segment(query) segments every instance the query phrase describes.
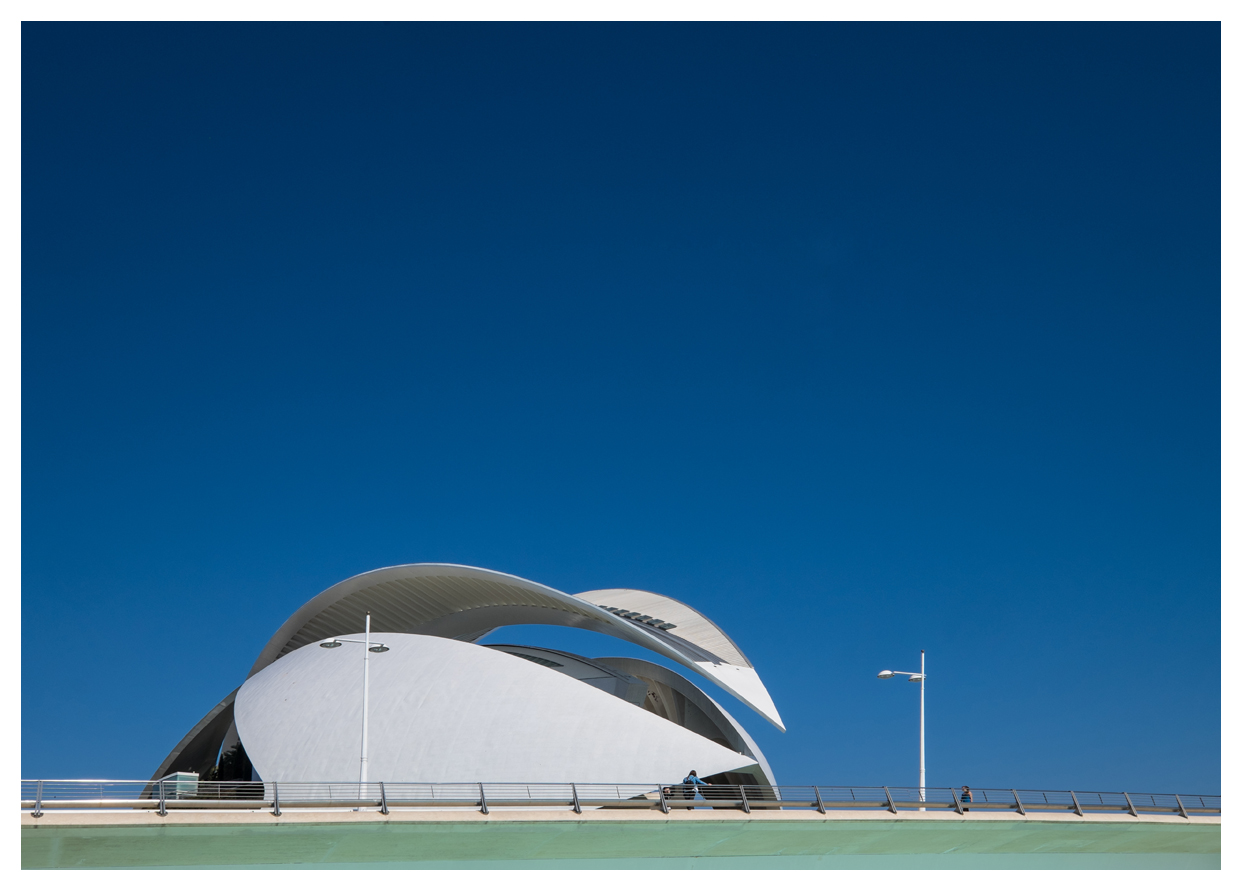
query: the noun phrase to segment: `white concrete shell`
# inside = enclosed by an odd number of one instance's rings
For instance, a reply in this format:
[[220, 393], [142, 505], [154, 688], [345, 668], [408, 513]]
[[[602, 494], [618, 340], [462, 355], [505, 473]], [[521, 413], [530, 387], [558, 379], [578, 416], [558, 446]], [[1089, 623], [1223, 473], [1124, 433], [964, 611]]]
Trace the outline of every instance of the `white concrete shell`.
[[[369, 777], [394, 782], [548, 782], [655, 783], [677, 781], [692, 767], [703, 776], [757, 767], [756, 761], [575, 678], [501, 651], [436, 636], [372, 633], [391, 649], [371, 657]], [[241, 740], [258, 774], [267, 781], [357, 780], [361, 718], [362, 647], [347, 646], [331, 649], [306, 645], [253, 674], [236, 694], [235, 717]]]
[[[375, 631], [421, 634], [474, 642], [498, 627], [522, 624], [558, 625], [583, 628], [621, 638], [663, 655], [717, 683], [781, 730], [785, 728], [771, 698], [754, 669], [724, 632], [695, 610], [661, 595], [622, 589], [587, 592], [576, 597], [516, 576], [480, 568], [448, 564], [411, 564], [370, 571], [338, 583], [307, 602], [286, 621], [266, 645], [251, 670], [252, 676], [277, 660], [316, 640], [361, 631], [366, 612], [370, 612]], [[677, 627], [665, 628], [606, 609], [641, 601], [683, 620], [660, 623]]]

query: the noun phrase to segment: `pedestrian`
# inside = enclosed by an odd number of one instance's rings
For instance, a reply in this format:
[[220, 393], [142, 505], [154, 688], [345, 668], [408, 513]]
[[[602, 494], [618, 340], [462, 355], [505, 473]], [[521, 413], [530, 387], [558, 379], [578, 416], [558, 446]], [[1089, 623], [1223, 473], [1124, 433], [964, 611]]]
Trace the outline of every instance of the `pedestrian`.
[[[696, 786], [706, 786], [710, 784], [698, 777], [697, 771], [692, 769], [682, 782], [683, 786], [683, 798], [687, 800], [694, 800], [697, 791]], [[706, 793], [703, 797], [706, 798]]]
[[963, 805], [963, 812], [968, 812], [970, 807], [964, 807], [972, 802], [972, 796], [969, 786], [963, 785], [960, 798]]

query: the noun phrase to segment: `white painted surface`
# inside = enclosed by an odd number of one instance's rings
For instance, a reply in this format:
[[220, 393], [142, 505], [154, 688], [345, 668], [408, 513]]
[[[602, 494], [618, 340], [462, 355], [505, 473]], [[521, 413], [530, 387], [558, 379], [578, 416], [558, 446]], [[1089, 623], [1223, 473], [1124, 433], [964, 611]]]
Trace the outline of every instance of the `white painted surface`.
[[[369, 775], [374, 780], [397, 782], [561, 782], [646, 783], [675, 782], [693, 768], [703, 776], [752, 765], [755, 761], [557, 671], [478, 645], [431, 636], [387, 633], [373, 635], [392, 649], [371, 659]], [[362, 692], [362, 656], [353, 648], [324, 649], [310, 644], [289, 653], [250, 678], [237, 693], [235, 711], [238, 732], [258, 774], [265, 780], [304, 782], [357, 778]]]

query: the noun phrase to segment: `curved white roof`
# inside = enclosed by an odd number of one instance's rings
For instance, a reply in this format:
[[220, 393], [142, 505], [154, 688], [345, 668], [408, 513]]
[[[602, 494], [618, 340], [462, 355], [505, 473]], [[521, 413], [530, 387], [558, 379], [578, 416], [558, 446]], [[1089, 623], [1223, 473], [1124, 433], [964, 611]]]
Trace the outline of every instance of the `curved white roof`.
[[[410, 564], [369, 571], [334, 585], [300, 607], [267, 643], [251, 670], [251, 677], [278, 659], [312, 642], [361, 630], [366, 612], [371, 612], [373, 632], [411, 633], [473, 642], [499, 626], [538, 624], [577, 627], [617, 637], [659, 653], [717, 683], [783, 731], [785, 726], [758, 674], [725, 633], [699, 613], [669, 597], [626, 589], [587, 592], [576, 597], [513, 575], [480, 568], [450, 564]], [[662, 628], [621, 616], [592, 601], [604, 594], [638, 604], [637, 594], [684, 622], [669, 618]], [[605, 605], [620, 609], [621, 605], [603, 601]]]
[[663, 630], [698, 647], [727, 664], [745, 667], [753, 667], [737, 646], [720, 627], [698, 611], [675, 599], [651, 592], [632, 589], [602, 589], [579, 593], [576, 597], [601, 606], [624, 618]]
[[[703, 775], [756, 767], [756, 761], [572, 677], [495, 649], [427, 635], [379, 634], [371, 633], [390, 650], [370, 658], [369, 777], [394, 782], [511, 782], [646, 783], [675, 782], [693, 767]], [[236, 694], [235, 715], [241, 741], [258, 774], [266, 781], [356, 780], [359, 766], [361, 651], [353, 646], [328, 649], [308, 645], [251, 676]]]

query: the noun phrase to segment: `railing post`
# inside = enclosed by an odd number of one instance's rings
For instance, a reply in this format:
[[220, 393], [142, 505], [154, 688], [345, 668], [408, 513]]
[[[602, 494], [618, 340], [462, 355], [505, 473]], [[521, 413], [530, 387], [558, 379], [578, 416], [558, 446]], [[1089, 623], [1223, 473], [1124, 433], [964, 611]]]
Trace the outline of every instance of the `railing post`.
[[738, 786], [744, 812], [748, 814], [751, 812], [750, 806], [746, 794], [744, 784], [739, 784]]
[[888, 807], [893, 814], [897, 814], [897, 809], [887, 786], [883, 787], [888, 803]]
[[273, 782], [273, 791], [274, 795], [273, 802], [273, 816], [277, 817], [281, 817], [281, 811], [279, 801], [278, 783]]
[[813, 787], [815, 793], [818, 811], [823, 815], [826, 815], [826, 810], [817, 785]]
[[1122, 793], [1125, 798], [1129, 812], [1133, 816], [1138, 817], [1138, 813], [1130, 798], [1126, 792]]
[[960, 800], [954, 787], [951, 787], [950, 790], [953, 797], [955, 811], [960, 815], [964, 815], [964, 811]]
[[39, 780], [36, 784], [36, 794], [35, 807], [32, 815], [34, 818], [38, 818], [42, 816], [42, 803], [43, 781]]
[[1175, 799], [1177, 802], [1180, 813], [1184, 818], [1189, 819], [1189, 816], [1179, 796], [1181, 795], [1175, 794]]
[[385, 815], [389, 815], [389, 810], [386, 799], [386, 792], [384, 783], [380, 781], [380, 801], [381, 807], [380, 812]]
[[489, 814], [489, 809], [487, 803], [483, 785], [480, 781], [479, 785], [480, 799], [480, 807], [481, 813], [485, 815]]
[[1017, 812], [1021, 815], [1025, 816], [1025, 810], [1016, 789], [1012, 789], [1011, 791], [1014, 796], [1016, 805]]
[[161, 779], [158, 784], [159, 786], [159, 804], [158, 815], [164, 817], [167, 815], [166, 804], [165, 781]]
[[1074, 810], [1077, 815], [1081, 817], [1084, 816], [1083, 812], [1076, 796], [1074, 792], [1070, 789], [1070, 794], [1074, 804]]
[[669, 812], [669, 807], [664, 794], [664, 785], [659, 785], [659, 797], [660, 807], [663, 813], [667, 815]]
[[576, 789], [576, 784], [571, 784], [573, 805], [573, 809], [575, 813], [580, 814], [583, 812], [582, 811]]

